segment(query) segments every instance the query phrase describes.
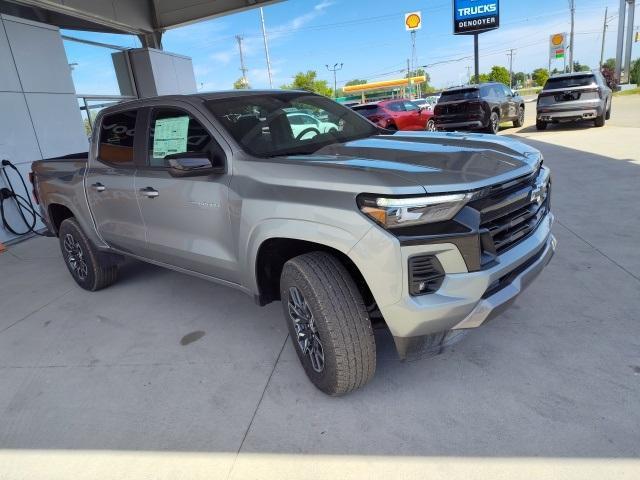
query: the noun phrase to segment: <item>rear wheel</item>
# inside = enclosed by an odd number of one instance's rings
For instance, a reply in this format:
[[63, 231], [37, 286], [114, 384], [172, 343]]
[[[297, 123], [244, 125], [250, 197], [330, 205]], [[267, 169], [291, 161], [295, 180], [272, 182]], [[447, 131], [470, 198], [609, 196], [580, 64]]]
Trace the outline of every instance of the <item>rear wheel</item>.
[[108, 286], [115, 282], [117, 277], [117, 264], [113, 262], [95, 249], [74, 218], [67, 218], [61, 224], [59, 230], [59, 238], [62, 254], [68, 269], [77, 284], [84, 289], [91, 291], [99, 290]]
[[541, 120], [537, 120], [536, 122], [536, 126], [537, 130], [546, 130], [547, 126], [547, 122]]
[[373, 376], [376, 365], [376, 349], [371, 323], [361, 296], [352, 278], [344, 266], [333, 256], [324, 252], [313, 252], [290, 259], [284, 266], [281, 277], [280, 290], [284, 313], [294, 347], [308, 377], [315, 386], [326, 394], [334, 396], [343, 395], [368, 383]]
[[605, 124], [605, 117], [606, 115], [604, 111], [601, 115], [597, 116], [595, 120], [594, 121], [594, 125], [597, 127], [603, 127]]
[[523, 126], [524, 125], [525, 115], [525, 110], [523, 105], [519, 109], [518, 115], [516, 119], [513, 122], [514, 127], [519, 128]]
[[489, 123], [486, 129], [487, 133], [497, 134], [499, 131], [499, 125], [500, 121], [499, 116], [497, 112], [493, 111], [490, 116]]

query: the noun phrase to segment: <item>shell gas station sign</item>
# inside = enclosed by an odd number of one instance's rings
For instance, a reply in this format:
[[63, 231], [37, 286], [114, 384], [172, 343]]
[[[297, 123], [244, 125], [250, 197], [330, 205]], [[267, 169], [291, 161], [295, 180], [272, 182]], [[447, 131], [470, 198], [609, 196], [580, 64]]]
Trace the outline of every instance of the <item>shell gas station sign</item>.
[[413, 31], [418, 30], [422, 28], [422, 17], [420, 11], [405, 13], [405, 27], [407, 31]]
[[550, 60], [559, 59], [565, 58], [566, 42], [566, 33], [557, 33], [550, 36]]

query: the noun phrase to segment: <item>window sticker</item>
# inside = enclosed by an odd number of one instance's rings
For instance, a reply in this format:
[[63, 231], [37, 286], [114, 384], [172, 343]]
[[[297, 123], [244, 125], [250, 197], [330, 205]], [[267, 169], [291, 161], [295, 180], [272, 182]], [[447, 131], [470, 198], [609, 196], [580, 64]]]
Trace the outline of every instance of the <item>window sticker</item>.
[[189, 120], [189, 116], [174, 117], [155, 120], [154, 140], [153, 145], [153, 158], [164, 158], [168, 155], [179, 153], [183, 153], [187, 151], [187, 143]]

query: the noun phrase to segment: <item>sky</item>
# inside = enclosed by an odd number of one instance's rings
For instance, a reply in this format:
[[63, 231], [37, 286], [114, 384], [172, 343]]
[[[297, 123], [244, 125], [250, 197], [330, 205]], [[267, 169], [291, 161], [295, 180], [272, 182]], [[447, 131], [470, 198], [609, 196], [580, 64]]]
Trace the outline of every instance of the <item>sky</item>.
[[[320, 78], [333, 83], [333, 75], [325, 65], [344, 64], [337, 74], [337, 87], [356, 77], [370, 81], [400, 78], [406, 73], [407, 58], [411, 56], [410, 34], [404, 28], [404, 13], [422, 11], [423, 27], [416, 34], [417, 65], [426, 65], [433, 86], [440, 88], [464, 83], [473, 64], [473, 36], [452, 35], [452, 0], [287, 0], [263, 8], [268, 35], [274, 88], [291, 82], [296, 72], [315, 70]], [[229, 89], [241, 75], [236, 35], [242, 35], [247, 75], [252, 88], [268, 88], [269, 84], [258, 8], [170, 30], [163, 35], [163, 49], [192, 57], [198, 89], [203, 91]], [[500, 0], [500, 29], [480, 34], [480, 70], [487, 73], [494, 64], [508, 67], [507, 50], [514, 49], [513, 70], [529, 72], [538, 67], [548, 67], [549, 35], [570, 30], [569, 0]], [[605, 59], [615, 56], [619, 0], [576, 0], [574, 60], [597, 68], [600, 56], [605, 6], [609, 8], [610, 19], [605, 44]], [[109, 50], [65, 41], [69, 63], [77, 63], [73, 72], [77, 93], [118, 94]], [[140, 46], [139, 41], [133, 36], [64, 31], [69, 35], [129, 47]], [[633, 58], [640, 56], [640, 43], [635, 43]], [[640, 9], [636, 8], [636, 24], [640, 23]]]

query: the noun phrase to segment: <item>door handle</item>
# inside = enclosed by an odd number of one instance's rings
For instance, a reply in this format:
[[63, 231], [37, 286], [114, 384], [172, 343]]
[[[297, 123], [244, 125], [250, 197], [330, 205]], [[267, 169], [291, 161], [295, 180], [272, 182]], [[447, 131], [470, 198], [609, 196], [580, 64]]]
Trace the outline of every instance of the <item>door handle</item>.
[[102, 192], [106, 190], [106, 187], [102, 184], [99, 182], [97, 182], [91, 185], [97, 192]]
[[148, 198], [155, 198], [159, 196], [159, 192], [153, 188], [151, 187], [148, 187], [140, 189], [141, 194], [147, 197]]

